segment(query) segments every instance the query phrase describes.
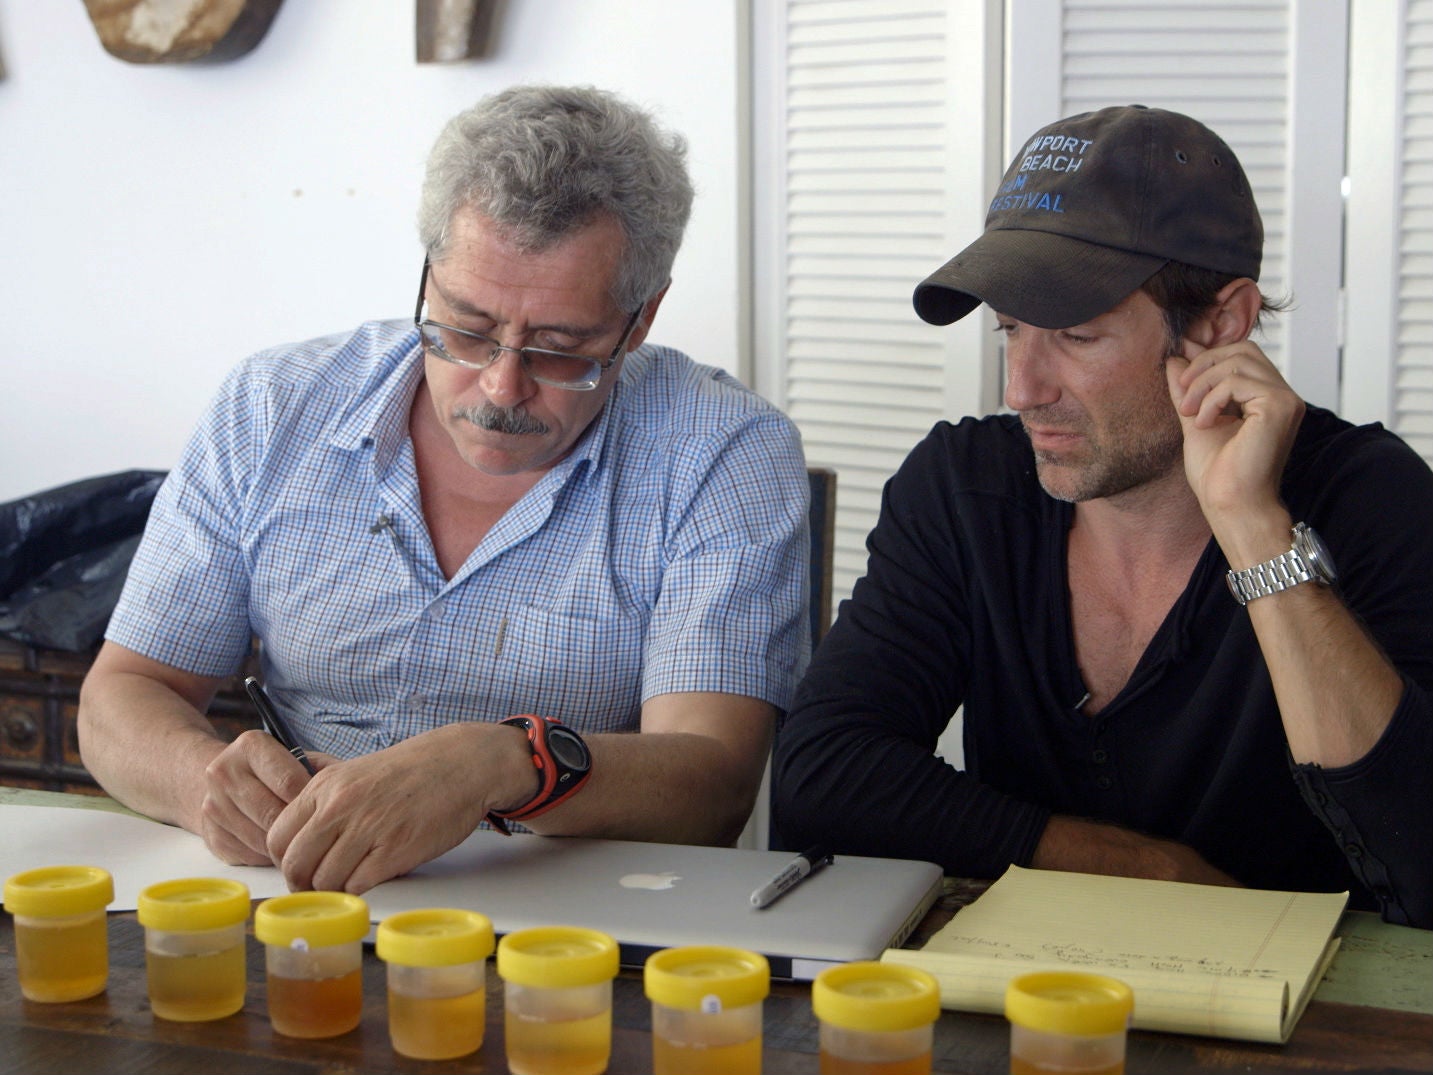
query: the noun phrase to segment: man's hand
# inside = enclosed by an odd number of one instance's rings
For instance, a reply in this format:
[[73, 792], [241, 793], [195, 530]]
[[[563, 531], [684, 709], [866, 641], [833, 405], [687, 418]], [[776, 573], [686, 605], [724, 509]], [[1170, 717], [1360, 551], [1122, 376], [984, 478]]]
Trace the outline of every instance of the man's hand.
[[1266, 511], [1280, 512], [1279, 489], [1281, 476], [1306, 407], [1264, 353], [1248, 339], [1208, 349], [1189, 339], [1183, 340], [1183, 355], [1168, 358], [1166, 369], [1171, 396], [1183, 427], [1185, 470], [1189, 482], [1222, 546], [1232, 520], [1256, 518]]
[[291, 889], [342, 890], [357, 894], [439, 856], [469, 836], [490, 809], [510, 809], [531, 799], [538, 786], [525, 733], [515, 727], [481, 723], [458, 723], [420, 734], [379, 752], [326, 765], [285, 805], [268, 828], [266, 860], [279, 864]]
[[1150, 836], [1107, 823], [1056, 815], [1050, 818], [1030, 863], [1033, 868], [1063, 870], [1115, 876], [1136, 877], [1235, 887], [1241, 887], [1238, 881], [1212, 865], [1191, 847], [1173, 840]]
[[[268, 831], [283, 809], [301, 792], [310, 779], [298, 761], [265, 731], [253, 730], [244, 733], [215, 757], [205, 770], [205, 792], [201, 808], [202, 836], [212, 853], [226, 863], [241, 865], [274, 865], [267, 848]], [[333, 763], [332, 757], [314, 753], [310, 759], [317, 769]]]

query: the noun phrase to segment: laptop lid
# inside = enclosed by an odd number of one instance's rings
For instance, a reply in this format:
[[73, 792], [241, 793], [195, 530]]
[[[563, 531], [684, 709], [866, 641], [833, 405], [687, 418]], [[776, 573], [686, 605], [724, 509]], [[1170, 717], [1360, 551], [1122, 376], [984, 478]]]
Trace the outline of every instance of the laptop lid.
[[513, 835], [479, 830], [450, 852], [364, 894], [374, 923], [397, 911], [429, 907], [461, 907], [487, 914], [499, 934], [536, 926], [575, 925], [602, 930], [620, 942], [623, 965], [640, 967], [650, 953], [663, 948], [692, 944], [725, 944], [759, 952], [769, 959], [773, 977], [809, 980], [828, 965], [878, 957], [886, 948], [900, 945], [941, 892], [942, 870], [932, 863], [841, 855], [762, 910], [753, 907], [750, 895], [792, 862], [793, 853], [611, 840]]

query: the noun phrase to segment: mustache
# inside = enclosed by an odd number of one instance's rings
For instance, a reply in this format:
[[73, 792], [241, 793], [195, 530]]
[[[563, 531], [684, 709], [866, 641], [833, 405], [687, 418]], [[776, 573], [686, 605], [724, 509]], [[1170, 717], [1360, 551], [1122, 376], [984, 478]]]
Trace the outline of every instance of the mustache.
[[1042, 405], [1019, 413], [1020, 421], [1027, 431], [1032, 423], [1039, 426], [1049, 426], [1059, 429], [1083, 432], [1085, 426], [1084, 417], [1064, 414], [1050, 405]]
[[479, 406], [456, 406], [452, 416], [469, 422], [482, 429], [509, 435], [546, 435], [549, 431], [548, 425], [520, 408], [501, 408], [489, 402]]

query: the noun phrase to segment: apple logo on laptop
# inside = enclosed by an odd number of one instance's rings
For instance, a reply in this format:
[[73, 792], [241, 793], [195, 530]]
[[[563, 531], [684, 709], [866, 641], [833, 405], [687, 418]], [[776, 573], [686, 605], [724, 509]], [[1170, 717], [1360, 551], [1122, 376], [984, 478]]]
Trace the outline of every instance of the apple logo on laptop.
[[671, 889], [682, 877], [670, 871], [662, 873], [635, 873], [622, 876], [619, 880], [619, 884], [624, 888], [657, 891]]

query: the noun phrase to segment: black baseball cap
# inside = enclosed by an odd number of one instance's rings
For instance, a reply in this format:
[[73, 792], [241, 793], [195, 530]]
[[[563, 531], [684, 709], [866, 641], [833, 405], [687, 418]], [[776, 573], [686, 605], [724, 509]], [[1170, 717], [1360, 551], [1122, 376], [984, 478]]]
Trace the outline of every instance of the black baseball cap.
[[1134, 104], [1084, 113], [1049, 124], [1029, 139], [1012, 161], [989, 208], [983, 235], [916, 287], [913, 299], [917, 315], [932, 324], [950, 324], [985, 302], [1001, 313], [1044, 329], [1082, 324], [1116, 306], [1171, 260], [1258, 280], [1263, 246], [1263, 227], [1243, 169], [1226, 143], [1201, 123], [1183, 114]]

